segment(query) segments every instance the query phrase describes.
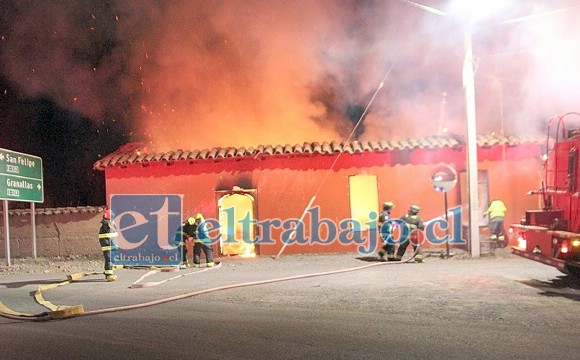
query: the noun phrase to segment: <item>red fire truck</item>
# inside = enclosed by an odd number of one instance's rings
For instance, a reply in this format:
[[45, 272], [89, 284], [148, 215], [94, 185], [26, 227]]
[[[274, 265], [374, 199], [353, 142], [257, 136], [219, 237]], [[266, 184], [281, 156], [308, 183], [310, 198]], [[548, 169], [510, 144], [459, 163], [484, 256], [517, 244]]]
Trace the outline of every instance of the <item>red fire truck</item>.
[[[580, 134], [580, 113], [573, 112], [553, 117], [549, 122], [544, 161], [544, 168], [545, 174], [540, 189], [531, 191], [527, 194], [541, 196], [542, 209], [526, 211], [525, 218], [520, 224], [511, 225], [508, 236], [517, 238], [517, 246], [512, 247], [512, 253], [555, 267], [564, 273], [580, 277], [580, 191], [579, 187], [580, 177], [579, 164]], [[573, 120], [578, 126], [568, 129], [565, 121]]]

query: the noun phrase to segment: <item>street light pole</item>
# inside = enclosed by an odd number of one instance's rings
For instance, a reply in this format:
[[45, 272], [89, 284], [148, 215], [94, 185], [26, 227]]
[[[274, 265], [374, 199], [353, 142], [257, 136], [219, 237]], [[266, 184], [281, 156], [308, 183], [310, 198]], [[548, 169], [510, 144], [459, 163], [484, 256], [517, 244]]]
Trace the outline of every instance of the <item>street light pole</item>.
[[503, 87], [502, 83], [498, 79], [494, 77], [495, 80], [498, 86], [499, 96], [499, 100], [500, 120], [500, 134], [503, 136], [505, 134], [504, 125], [504, 112]]
[[478, 169], [477, 146], [476, 124], [475, 95], [472, 44], [472, 28], [473, 24], [470, 20], [466, 25], [465, 34], [465, 55], [463, 67], [463, 84], [465, 92], [466, 119], [467, 121], [467, 168], [468, 176], [467, 180], [469, 205], [469, 232], [472, 258], [476, 258], [480, 257], [479, 220], [478, 187]]
[[[466, 115], [467, 129], [467, 170], [468, 176], [467, 180], [469, 207], [469, 226], [470, 248], [472, 257], [476, 258], [480, 257], [479, 221], [478, 182], [478, 171], [475, 97], [474, 74], [473, 52], [472, 47], [472, 28], [476, 17], [482, 18], [488, 15], [493, 11], [498, 11], [500, 7], [505, 7], [510, 1], [502, 0], [477, 1], [457, 0], [452, 3], [452, 14], [467, 16], [467, 20], [464, 33], [465, 53], [463, 68], [463, 83], [465, 94]], [[404, 2], [433, 14], [447, 17], [447, 13], [428, 6], [422, 5], [409, 0], [404, 0]], [[502, 134], [503, 132], [503, 118], [502, 120]]]
[[[502, 137], [505, 135], [504, 124], [504, 115], [503, 86], [500, 80], [495, 76], [492, 78], [497, 86], [498, 90], [499, 104], [500, 128], [500, 134]], [[502, 161], [505, 161], [505, 145], [506, 144], [502, 145]]]

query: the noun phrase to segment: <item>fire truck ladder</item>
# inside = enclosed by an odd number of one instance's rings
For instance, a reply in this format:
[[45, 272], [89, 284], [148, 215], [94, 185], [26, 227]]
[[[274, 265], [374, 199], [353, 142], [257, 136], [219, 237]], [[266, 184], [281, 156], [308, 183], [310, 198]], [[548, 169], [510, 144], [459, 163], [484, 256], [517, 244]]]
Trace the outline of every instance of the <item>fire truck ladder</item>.
[[[541, 192], [543, 196], [544, 205], [547, 210], [551, 210], [554, 204], [553, 199], [554, 196], [560, 196], [569, 197], [570, 203], [568, 208], [572, 209], [573, 195], [577, 190], [578, 149], [573, 147], [565, 146], [556, 146], [556, 144], [575, 136], [570, 134], [567, 129], [564, 119], [567, 115], [573, 115], [580, 116], [580, 113], [574, 112], [570, 112], [565, 114], [552, 117], [549, 122], [546, 144], [545, 177]], [[568, 224], [574, 224], [573, 211], [569, 212]], [[553, 122], [556, 122], [555, 134], [551, 138]]]
[[[566, 188], [559, 184], [558, 179], [566, 175], [567, 169], [561, 165], [559, 160], [560, 158], [557, 153], [551, 154], [552, 152], [557, 151], [555, 144], [563, 140], [567, 139], [566, 125], [564, 119], [564, 115], [558, 115], [553, 117], [549, 120], [546, 143], [546, 155], [545, 170], [543, 194], [544, 194], [544, 202], [547, 209], [551, 209], [552, 203], [546, 196], [547, 194], [551, 195], [555, 195], [566, 192]], [[552, 126], [555, 121], [557, 121], [554, 138], [551, 137], [552, 133]]]

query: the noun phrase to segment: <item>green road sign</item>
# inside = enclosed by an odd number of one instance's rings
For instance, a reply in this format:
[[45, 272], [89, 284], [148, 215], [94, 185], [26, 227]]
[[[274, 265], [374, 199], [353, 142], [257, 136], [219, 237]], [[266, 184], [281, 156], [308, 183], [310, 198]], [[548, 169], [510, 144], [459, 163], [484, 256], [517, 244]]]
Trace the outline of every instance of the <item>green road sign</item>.
[[43, 182], [42, 159], [39, 157], [8, 150], [0, 148], [0, 199], [4, 200], [32, 202], [44, 202]]

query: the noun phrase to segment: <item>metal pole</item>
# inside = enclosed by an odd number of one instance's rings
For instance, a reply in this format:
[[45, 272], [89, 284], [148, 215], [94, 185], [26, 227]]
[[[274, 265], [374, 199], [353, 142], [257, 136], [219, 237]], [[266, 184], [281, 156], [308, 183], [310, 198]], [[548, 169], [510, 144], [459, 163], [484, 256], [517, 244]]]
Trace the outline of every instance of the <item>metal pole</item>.
[[[305, 208], [303, 213], [295, 227], [288, 237], [289, 240], [292, 240], [296, 233], [299, 225], [303, 223], [302, 222], [307, 212], [311, 207], [316, 198], [316, 193], [311, 199], [309, 203], [306, 208]], [[284, 243], [282, 247], [277, 255], [273, 257], [273, 259], [277, 259], [283, 252], [288, 244], [288, 242], [284, 242]]]
[[504, 136], [505, 131], [504, 130], [504, 103], [503, 86], [500, 81], [496, 78], [493, 78], [497, 81], [499, 91], [500, 113], [500, 134]]
[[447, 94], [448, 93], [444, 92], [442, 94], [442, 98], [440, 108], [440, 112], [438, 121], [437, 134], [440, 135], [444, 133], [446, 131], [444, 131], [447, 115], [446, 116], [447, 110], [447, 103], [446, 98]]
[[[492, 78], [498, 89], [499, 108], [500, 126], [499, 132], [502, 137], [503, 137], [505, 133], [504, 128], [504, 104], [503, 97], [504, 99], [503, 90], [503, 86], [501, 82], [498, 78], [494, 76]], [[505, 148], [506, 148], [505, 144], [503, 145], [502, 146], [502, 161], [505, 160]]]
[[474, 259], [480, 257], [479, 220], [478, 189], [478, 170], [477, 147], [476, 122], [475, 99], [472, 42], [472, 22], [468, 22], [465, 33], [465, 55], [463, 67], [463, 83], [465, 91], [467, 129], [467, 161], [468, 179], [469, 201], [469, 226], [470, 234], [471, 254]]
[[9, 233], [9, 223], [8, 206], [8, 202], [7, 200], [3, 200], [3, 206], [4, 224], [4, 228], [5, 250], [7, 265], [11, 266], [10, 246]]
[[447, 226], [446, 231], [447, 238], [446, 245], [446, 258], [449, 258], [450, 256], [449, 240], [450, 240], [449, 222], [448, 215], [448, 201], [447, 192], [444, 192], [444, 196], [445, 218]]
[[37, 249], [36, 232], [35, 211], [35, 203], [31, 201], [30, 205], [31, 213], [31, 233], [32, 237], [33, 253], [33, 258], [36, 259], [37, 257]]
[[[500, 104], [500, 133], [503, 137], [505, 135], [504, 124], [504, 106], [503, 87], [500, 81], [495, 78], [497, 82], [499, 88]], [[505, 161], [505, 153], [506, 147], [505, 142], [502, 146], [502, 161]]]

